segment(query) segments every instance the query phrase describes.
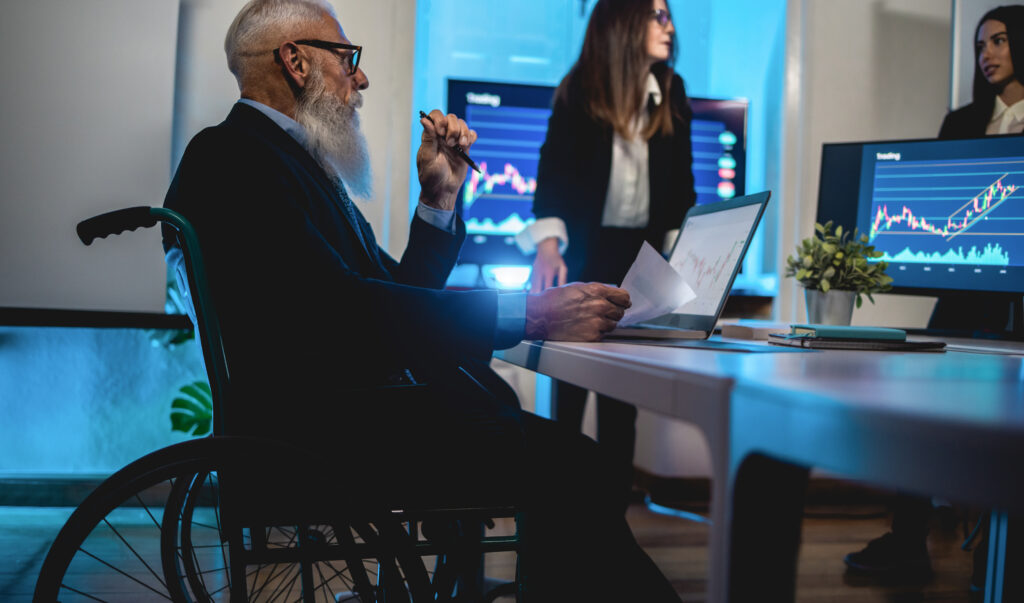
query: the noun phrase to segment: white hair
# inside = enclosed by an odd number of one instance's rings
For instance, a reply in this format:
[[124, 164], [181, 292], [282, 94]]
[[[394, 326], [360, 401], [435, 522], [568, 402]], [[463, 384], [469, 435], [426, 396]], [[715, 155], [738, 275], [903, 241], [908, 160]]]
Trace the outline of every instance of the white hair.
[[327, 0], [252, 0], [241, 9], [231, 24], [226, 36], [224, 46], [229, 69], [241, 83], [247, 59], [271, 52], [275, 36], [282, 40], [321, 20], [324, 12], [336, 19], [336, 13]]

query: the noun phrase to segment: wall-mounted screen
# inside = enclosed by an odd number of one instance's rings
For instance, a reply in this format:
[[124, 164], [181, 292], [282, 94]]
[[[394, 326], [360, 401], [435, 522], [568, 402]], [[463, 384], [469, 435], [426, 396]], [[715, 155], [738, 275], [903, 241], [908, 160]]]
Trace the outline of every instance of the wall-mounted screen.
[[[540, 149], [545, 139], [555, 87], [448, 79], [448, 111], [462, 117], [479, 136], [469, 153], [481, 169], [479, 173], [470, 170], [460, 195], [458, 207], [467, 229], [467, 239], [460, 257], [460, 263], [492, 266], [529, 265], [533, 259], [523, 255], [515, 245], [514, 236], [533, 220], [532, 208]], [[694, 160], [693, 167], [698, 205], [745, 194], [745, 161], [746, 101], [690, 98], [693, 113], [691, 138]], [[495, 285], [484, 275], [482, 284]]]

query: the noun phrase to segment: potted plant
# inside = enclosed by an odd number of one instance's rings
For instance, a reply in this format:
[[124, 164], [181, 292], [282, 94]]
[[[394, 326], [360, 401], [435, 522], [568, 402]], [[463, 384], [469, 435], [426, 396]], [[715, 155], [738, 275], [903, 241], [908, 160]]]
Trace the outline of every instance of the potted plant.
[[795, 277], [805, 289], [808, 322], [822, 324], [850, 324], [854, 305], [861, 307], [863, 294], [874, 304], [872, 294], [890, 290], [893, 279], [884, 273], [889, 265], [886, 261], [876, 260], [884, 254], [870, 245], [866, 234], [859, 234], [855, 228], [852, 234], [837, 225], [833, 231], [833, 221], [823, 224], [815, 223], [815, 236], [804, 239], [796, 249], [796, 256], [788, 256], [785, 275]]

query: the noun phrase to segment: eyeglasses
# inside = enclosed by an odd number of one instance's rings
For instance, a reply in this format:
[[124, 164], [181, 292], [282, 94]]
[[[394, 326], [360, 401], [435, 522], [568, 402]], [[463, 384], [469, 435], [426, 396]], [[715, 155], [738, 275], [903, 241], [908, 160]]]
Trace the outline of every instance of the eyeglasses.
[[665, 27], [671, 22], [671, 18], [667, 10], [661, 9], [654, 9], [651, 14], [651, 18], [657, 22], [659, 26]]
[[[301, 40], [296, 40], [292, 43], [299, 45], [304, 45], [332, 51], [337, 50], [346, 50], [351, 51], [338, 56], [344, 65], [348, 70], [348, 75], [355, 75], [362, 53], [362, 46], [349, 44], [312, 39], [303, 39]], [[278, 49], [274, 49], [275, 58], [279, 58], [279, 53]]]

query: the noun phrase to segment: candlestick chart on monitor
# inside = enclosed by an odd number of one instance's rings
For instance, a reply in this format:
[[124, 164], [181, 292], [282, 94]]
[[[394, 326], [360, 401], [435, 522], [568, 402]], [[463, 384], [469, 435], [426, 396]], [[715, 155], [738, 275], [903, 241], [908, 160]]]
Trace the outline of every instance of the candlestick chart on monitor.
[[536, 175], [540, 147], [544, 141], [550, 109], [542, 108], [475, 105], [471, 104], [466, 107], [466, 123], [478, 133], [478, 140], [471, 150], [479, 164], [480, 172], [470, 172], [462, 194], [462, 213], [469, 234], [504, 235], [514, 236], [532, 220], [533, 195], [536, 189]]
[[981, 269], [1024, 265], [1024, 157], [986, 157], [906, 161], [890, 160], [883, 154], [875, 164], [868, 235], [871, 241], [884, 255], [879, 259], [900, 264], [933, 265]]

